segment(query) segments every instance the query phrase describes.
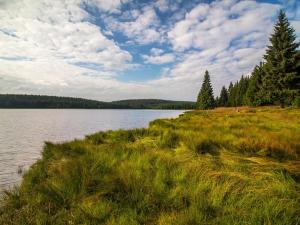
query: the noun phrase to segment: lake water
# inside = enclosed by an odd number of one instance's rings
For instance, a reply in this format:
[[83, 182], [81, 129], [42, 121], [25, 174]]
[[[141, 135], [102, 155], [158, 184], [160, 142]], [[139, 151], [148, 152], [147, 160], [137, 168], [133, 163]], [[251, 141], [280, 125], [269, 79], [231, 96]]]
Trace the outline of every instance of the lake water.
[[143, 127], [147, 127], [149, 122], [158, 118], [165, 118], [176, 117], [185, 111], [179, 110], [101, 110], [67, 109], [0, 109], [0, 190], [9, 188], [19, 183], [21, 179], [21, 175], [17, 174], [19, 169], [25, 170], [29, 168], [36, 160], [40, 158], [44, 141], [60, 142], [74, 139], [75, 138], [84, 138], [85, 135], [100, 131], [112, 129], [126, 129]]

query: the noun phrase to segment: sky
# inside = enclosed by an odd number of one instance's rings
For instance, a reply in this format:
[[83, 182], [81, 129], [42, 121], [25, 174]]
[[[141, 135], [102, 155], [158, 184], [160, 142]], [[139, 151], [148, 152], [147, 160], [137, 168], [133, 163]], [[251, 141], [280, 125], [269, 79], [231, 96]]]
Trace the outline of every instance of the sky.
[[249, 75], [253, 69], [262, 59], [280, 9], [284, 9], [297, 35], [297, 40], [300, 41], [300, 0], [272, 0], [249, 1], [225, 0], [221, 1], [187, 0], [82, 0], [0, 0], [0, 94], [34, 94], [79, 97], [107, 101], [123, 99], [152, 98], [195, 101], [202, 82], [205, 70], [209, 71], [215, 95], [219, 94], [221, 87], [237, 80], [243, 75]]

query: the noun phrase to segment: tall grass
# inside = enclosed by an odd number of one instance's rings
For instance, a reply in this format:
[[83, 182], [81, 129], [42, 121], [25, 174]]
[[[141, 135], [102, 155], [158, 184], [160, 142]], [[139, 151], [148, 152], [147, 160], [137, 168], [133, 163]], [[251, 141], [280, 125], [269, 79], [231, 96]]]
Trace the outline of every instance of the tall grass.
[[300, 109], [259, 108], [253, 109], [244, 108], [237, 111], [233, 109], [219, 109], [211, 111], [198, 111], [188, 112], [176, 119], [152, 121], [147, 129], [124, 130], [101, 132], [88, 136], [83, 140], [77, 140], [60, 144], [45, 143], [42, 160], [37, 161], [25, 175], [20, 187], [4, 192], [0, 205], [0, 224], [31, 224], [106, 224], [110, 225], [153, 224], [169, 225], [204, 224], [273, 224], [300, 224], [300, 161]]

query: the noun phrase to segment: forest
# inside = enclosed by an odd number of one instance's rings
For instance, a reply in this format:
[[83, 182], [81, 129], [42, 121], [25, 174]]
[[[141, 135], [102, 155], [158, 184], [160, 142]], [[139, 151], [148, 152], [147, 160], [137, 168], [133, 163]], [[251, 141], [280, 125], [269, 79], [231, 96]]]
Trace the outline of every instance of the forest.
[[274, 28], [274, 31], [270, 38], [270, 44], [267, 48], [262, 60], [259, 64], [255, 66], [250, 76], [243, 76], [233, 84], [231, 81], [227, 89], [224, 85], [221, 90], [220, 95], [215, 98], [214, 99], [212, 85], [210, 80], [209, 71], [205, 72], [204, 80], [197, 100], [197, 106], [201, 109], [208, 109], [218, 107], [254, 106], [279, 105], [283, 108], [286, 106], [300, 106], [300, 51], [298, 50], [299, 44], [296, 40], [296, 36], [295, 31], [288, 21], [284, 11], [280, 11], [277, 22]]
[[154, 99], [140, 99], [124, 100], [108, 102], [99, 101], [80, 98], [64, 97], [51, 96], [39, 95], [20, 95], [4, 94], [0, 94], [0, 108], [57, 108], [98, 109], [195, 109], [195, 102], [183, 101], [177, 101]]

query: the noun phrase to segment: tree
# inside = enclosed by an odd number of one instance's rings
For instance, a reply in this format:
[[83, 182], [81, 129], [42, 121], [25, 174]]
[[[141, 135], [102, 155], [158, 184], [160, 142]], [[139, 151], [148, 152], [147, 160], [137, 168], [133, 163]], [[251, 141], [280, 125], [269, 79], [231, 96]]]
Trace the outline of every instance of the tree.
[[291, 26], [283, 10], [281, 10], [278, 17], [278, 20], [274, 28], [274, 31], [270, 38], [271, 45], [267, 47], [266, 53], [264, 57], [266, 61], [265, 69], [266, 75], [263, 81], [266, 88], [268, 96], [272, 102], [276, 103], [276, 102], [280, 103], [280, 106], [283, 107], [287, 104], [289, 104], [291, 100], [294, 96], [299, 95], [300, 83], [300, 55], [297, 49], [299, 47], [299, 43], [295, 42], [296, 38], [295, 31]]
[[242, 76], [240, 80], [236, 83], [236, 91], [235, 102], [235, 106], [241, 106], [246, 104], [246, 94], [248, 87], [249, 82], [249, 78], [247, 77]]
[[205, 71], [205, 74], [203, 83], [197, 99], [197, 104], [198, 108], [203, 109], [210, 109], [215, 107], [215, 103], [213, 94], [213, 90], [211, 84], [210, 77], [208, 71]]
[[219, 106], [223, 107], [228, 106], [228, 92], [225, 86], [223, 86], [220, 93], [220, 96], [218, 100], [218, 106]]
[[264, 69], [265, 65], [262, 61], [260, 64], [255, 66], [254, 70], [252, 71], [246, 95], [246, 103], [249, 105], [257, 106], [270, 104], [270, 99], [267, 98], [266, 89], [263, 84], [263, 80], [265, 77], [265, 73]]
[[233, 84], [231, 81], [228, 88], [228, 106], [234, 106], [234, 97], [233, 88]]

